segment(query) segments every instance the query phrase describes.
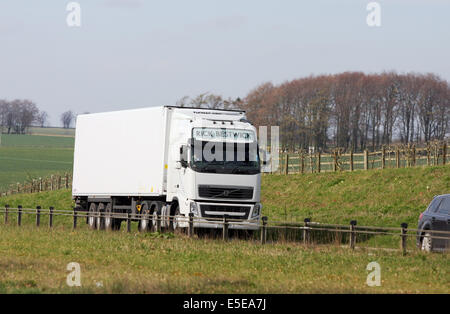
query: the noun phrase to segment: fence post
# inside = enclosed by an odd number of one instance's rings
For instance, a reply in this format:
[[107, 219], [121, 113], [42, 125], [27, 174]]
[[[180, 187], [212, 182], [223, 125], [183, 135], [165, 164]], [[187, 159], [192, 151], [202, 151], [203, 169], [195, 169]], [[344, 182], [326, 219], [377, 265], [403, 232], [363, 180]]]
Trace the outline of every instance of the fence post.
[[354, 169], [354, 162], [353, 149], [350, 153], [350, 171], [353, 171]]
[[156, 231], [159, 233], [161, 233], [161, 215], [157, 214], [156, 217]]
[[406, 255], [407, 237], [407, 232], [408, 224], [406, 223], [402, 223], [401, 226], [402, 230], [401, 231], [401, 246], [402, 254], [405, 255]]
[[443, 165], [446, 165], [447, 149], [447, 145], [448, 144], [444, 143], [443, 148]]
[[386, 148], [387, 147], [383, 146], [382, 151], [381, 168], [384, 169], [386, 168]]
[[18, 226], [21, 226], [22, 214], [22, 205], [18, 205], [18, 211], [17, 222]]
[[193, 224], [194, 213], [190, 212], [192, 213], [189, 213], [189, 222], [188, 235], [189, 237], [193, 237], [194, 231], [194, 222]]
[[289, 153], [286, 153], [285, 160], [285, 175], [288, 175], [289, 169], [288, 170], [289, 166]]
[[77, 227], [77, 212], [76, 207], [74, 207], [73, 212], [73, 229], [75, 230]]
[[369, 153], [367, 149], [365, 150], [364, 151], [364, 170], [368, 170], [369, 168]]
[[38, 206], [36, 208], [36, 226], [39, 227], [40, 225], [40, 218], [41, 208], [42, 207]]
[[130, 213], [127, 213], [127, 219], [126, 217], [127, 221], [127, 231], [128, 233], [131, 232], [131, 220]]
[[8, 219], [9, 205], [5, 205], [5, 210], [4, 223], [6, 224], [8, 223]]
[[50, 206], [52, 207], [49, 207], [49, 227], [52, 228], [53, 226], [53, 213], [54, 207]]
[[416, 165], [416, 147], [413, 143], [412, 154], [412, 166], [415, 167]]
[[267, 235], [267, 222], [268, 218], [267, 216], [263, 216], [262, 219], [261, 240], [261, 244], [265, 244], [266, 243]]
[[396, 168], [400, 168], [400, 151], [398, 147], [396, 149]]
[[305, 163], [303, 162], [305, 162], [304, 158], [304, 154], [302, 152], [300, 157], [301, 159], [301, 173], [303, 174], [305, 169], [304, 169], [305, 167]]
[[311, 222], [311, 218], [305, 218], [304, 221], [303, 237], [303, 241], [304, 245], [308, 245], [310, 242], [310, 236], [309, 223]]
[[229, 225], [228, 220], [228, 215], [224, 215], [223, 220], [223, 240], [226, 241], [228, 240], [228, 229]]
[[333, 153], [333, 171], [336, 172], [337, 170], [337, 153], [336, 149]]
[[352, 220], [351, 222], [350, 220], [350, 244], [350, 248], [353, 249], [355, 248], [356, 240], [356, 234], [355, 230], [357, 223], [357, 221], [356, 220]]
[[317, 170], [319, 174], [321, 171], [321, 152], [318, 152], [317, 159]]

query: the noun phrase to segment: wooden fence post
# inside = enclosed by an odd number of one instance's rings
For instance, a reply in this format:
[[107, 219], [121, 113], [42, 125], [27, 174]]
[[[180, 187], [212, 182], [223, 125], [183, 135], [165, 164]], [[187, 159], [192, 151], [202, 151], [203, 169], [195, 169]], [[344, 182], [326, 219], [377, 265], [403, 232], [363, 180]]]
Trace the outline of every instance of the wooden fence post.
[[365, 150], [364, 151], [364, 170], [368, 170], [369, 168], [369, 153], [367, 149]]
[[337, 170], [337, 153], [336, 149], [333, 153], [333, 171], [336, 172]]
[[156, 218], [156, 232], [161, 233], [161, 215], [157, 213]]
[[228, 219], [228, 215], [224, 215], [223, 220], [223, 241], [228, 241], [228, 235], [229, 237], [228, 230], [229, 226]]
[[352, 220], [351, 222], [350, 220], [350, 242], [349, 244], [351, 249], [353, 249], [355, 248], [356, 240], [356, 234], [355, 230], [356, 228], [357, 222], [356, 220]]
[[17, 224], [20, 228], [21, 225], [22, 217], [22, 205], [18, 205], [18, 209]]
[[381, 164], [381, 168], [384, 169], [386, 168], [386, 148], [387, 147], [383, 146], [382, 151]]
[[73, 229], [75, 230], [77, 227], [77, 220], [78, 214], [77, 216], [77, 211], [76, 207], [74, 207], [73, 212]]
[[415, 167], [416, 165], [416, 149], [415, 145], [413, 145], [412, 150], [412, 166]]
[[300, 157], [301, 159], [301, 173], [304, 174], [305, 163], [303, 162], [305, 162], [304, 158], [304, 154], [302, 152]]
[[308, 245], [310, 242], [310, 236], [309, 223], [311, 222], [311, 218], [305, 218], [304, 221], [303, 237], [303, 241], [304, 245]]
[[188, 233], [189, 237], [193, 237], [194, 231], [194, 222], [193, 224], [194, 213], [190, 212], [192, 213], [189, 213], [189, 224]]
[[317, 170], [319, 174], [321, 171], [321, 152], [318, 152], [317, 157]]
[[443, 148], [443, 165], [446, 165], [447, 149], [447, 145], [448, 144], [444, 143]]
[[401, 246], [402, 254], [405, 255], [406, 255], [407, 239], [407, 232], [408, 224], [406, 223], [402, 223], [401, 226], [402, 230], [401, 231]]
[[131, 217], [130, 213], [127, 213], [127, 219], [126, 217], [127, 223], [127, 232], [130, 233], [131, 231]]
[[289, 169], [289, 153], [286, 153], [285, 160], [285, 175], [288, 175]]
[[353, 171], [354, 169], [354, 162], [353, 149], [350, 153], [350, 171]]
[[36, 208], [36, 226], [39, 227], [40, 225], [40, 218], [41, 208], [42, 207], [38, 206]]
[[398, 147], [396, 149], [396, 168], [400, 168], [400, 151]]
[[5, 205], [5, 210], [4, 223], [6, 224], [8, 223], [8, 219], [9, 205]]
[[52, 207], [49, 207], [49, 227], [52, 228], [53, 226], [53, 213], [54, 207], [50, 206]]
[[261, 238], [261, 244], [265, 244], [266, 243], [267, 235], [267, 222], [268, 218], [269, 217], [265, 216], [263, 217], [262, 218]]

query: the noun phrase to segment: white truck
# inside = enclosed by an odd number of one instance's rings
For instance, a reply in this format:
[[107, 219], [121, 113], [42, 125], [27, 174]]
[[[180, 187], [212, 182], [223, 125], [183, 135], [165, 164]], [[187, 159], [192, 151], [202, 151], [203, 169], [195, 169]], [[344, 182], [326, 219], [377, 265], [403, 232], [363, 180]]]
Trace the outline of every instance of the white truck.
[[173, 230], [187, 227], [189, 214], [194, 214], [194, 228], [221, 228], [222, 224], [217, 220], [227, 215], [230, 219], [229, 229], [258, 230], [262, 206], [260, 202], [261, 168], [256, 130], [246, 118], [245, 111], [205, 109], [162, 106], [132, 110], [78, 115], [76, 125], [72, 194], [78, 211], [88, 211], [87, 223], [91, 229], [119, 229], [123, 219], [113, 213], [129, 214], [133, 221], [139, 221], [139, 231], [145, 231], [156, 225], [156, 218], [160, 216], [161, 226]]

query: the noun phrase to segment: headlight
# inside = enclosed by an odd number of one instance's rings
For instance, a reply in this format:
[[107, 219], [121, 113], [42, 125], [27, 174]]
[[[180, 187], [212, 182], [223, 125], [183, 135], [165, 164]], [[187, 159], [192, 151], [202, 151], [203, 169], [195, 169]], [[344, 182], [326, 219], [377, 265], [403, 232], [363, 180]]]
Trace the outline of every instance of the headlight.
[[253, 209], [252, 214], [252, 218], [259, 216], [261, 212], [262, 205], [260, 204], [256, 204]]
[[191, 202], [190, 205], [190, 212], [194, 214], [196, 216], [198, 216], [199, 215], [197, 203], [193, 202]]

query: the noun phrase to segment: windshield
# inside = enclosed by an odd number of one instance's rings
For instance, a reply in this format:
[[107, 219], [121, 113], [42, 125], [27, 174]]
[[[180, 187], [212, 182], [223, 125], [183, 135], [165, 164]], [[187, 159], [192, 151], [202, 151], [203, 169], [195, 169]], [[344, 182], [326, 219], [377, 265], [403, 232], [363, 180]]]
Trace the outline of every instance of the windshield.
[[191, 148], [191, 162], [190, 164], [192, 169], [199, 172], [212, 173], [245, 174], [255, 174], [260, 173], [260, 166], [257, 142], [247, 143], [219, 142], [200, 141], [195, 141]]

